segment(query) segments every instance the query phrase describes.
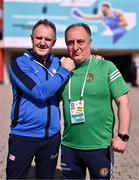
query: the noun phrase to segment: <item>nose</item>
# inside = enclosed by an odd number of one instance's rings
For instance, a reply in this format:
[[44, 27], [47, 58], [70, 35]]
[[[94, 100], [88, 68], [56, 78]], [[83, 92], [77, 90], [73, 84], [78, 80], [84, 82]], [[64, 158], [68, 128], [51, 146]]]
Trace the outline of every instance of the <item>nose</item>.
[[73, 45], [73, 49], [76, 50], [79, 48], [77, 41], [75, 41]]
[[40, 42], [41, 45], [45, 45], [45, 39], [43, 37]]

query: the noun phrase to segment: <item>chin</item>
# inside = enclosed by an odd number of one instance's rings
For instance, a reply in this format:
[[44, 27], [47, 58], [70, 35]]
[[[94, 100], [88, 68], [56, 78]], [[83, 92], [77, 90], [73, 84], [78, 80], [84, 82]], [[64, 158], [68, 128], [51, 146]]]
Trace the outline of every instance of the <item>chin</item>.
[[75, 64], [79, 64], [83, 62], [83, 60], [79, 59], [74, 59]]
[[77, 61], [81, 61], [81, 58], [79, 56], [75, 56], [71, 59], [73, 59]]
[[46, 56], [47, 54], [48, 56], [48, 52], [38, 52], [37, 54], [42, 57]]
[[82, 61], [83, 59], [83, 57], [81, 56], [75, 56], [72, 58], [78, 61]]

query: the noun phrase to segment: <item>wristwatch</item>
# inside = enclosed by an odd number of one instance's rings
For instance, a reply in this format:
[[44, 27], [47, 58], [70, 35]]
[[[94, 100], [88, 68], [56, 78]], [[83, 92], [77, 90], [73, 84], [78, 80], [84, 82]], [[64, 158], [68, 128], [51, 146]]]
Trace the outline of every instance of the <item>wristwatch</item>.
[[127, 142], [129, 138], [129, 135], [127, 134], [123, 134], [119, 133], [118, 136], [118, 138], [119, 136], [121, 140], [125, 142]]

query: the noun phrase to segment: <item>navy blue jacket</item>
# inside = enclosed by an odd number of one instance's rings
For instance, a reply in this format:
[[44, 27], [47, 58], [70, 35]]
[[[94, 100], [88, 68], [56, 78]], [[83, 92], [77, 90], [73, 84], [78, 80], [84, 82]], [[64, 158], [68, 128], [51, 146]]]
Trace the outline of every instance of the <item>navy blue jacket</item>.
[[30, 51], [26, 51], [23, 55], [19, 57], [11, 63], [9, 71], [12, 86], [13, 94], [13, 102], [11, 112], [11, 133], [18, 135], [32, 137], [36, 137], [41, 138], [46, 137], [50, 137], [60, 131], [60, 117], [59, 104], [58, 100], [57, 93], [60, 88], [68, 79], [70, 75], [70, 72], [64, 68], [60, 66], [59, 59], [53, 55], [49, 55], [47, 67], [46, 69]]

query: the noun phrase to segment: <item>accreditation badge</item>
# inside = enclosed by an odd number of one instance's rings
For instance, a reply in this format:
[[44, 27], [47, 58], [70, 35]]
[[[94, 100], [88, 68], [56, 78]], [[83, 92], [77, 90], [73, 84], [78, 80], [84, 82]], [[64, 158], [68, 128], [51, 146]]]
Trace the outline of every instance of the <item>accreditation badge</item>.
[[71, 120], [71, 124], [84, 123], [85, 121], [84, 106], [84, 100], [76, 100], [78, 101], [74, 101], [70, 102], [70, 110]]

